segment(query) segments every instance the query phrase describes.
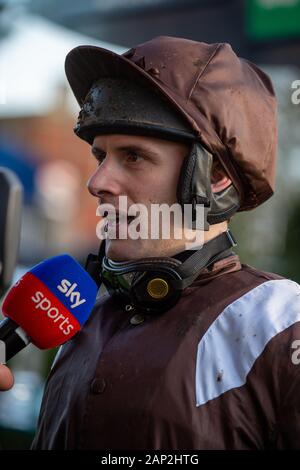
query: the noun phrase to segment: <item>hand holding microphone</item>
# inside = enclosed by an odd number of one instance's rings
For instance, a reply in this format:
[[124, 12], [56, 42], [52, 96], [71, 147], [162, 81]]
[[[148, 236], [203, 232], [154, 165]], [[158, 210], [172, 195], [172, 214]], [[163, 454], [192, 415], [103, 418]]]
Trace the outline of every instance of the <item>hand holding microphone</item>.
[[[2, 306], [3, 314], [6, 318], [0, 323], [0, 363], [4, 363], [31, 342], [40, 349], [48, 349], [59, 346], [73, 337], [81, 328], [88, 318], [95, 302], [98, 288], [95, 282], [83, 268], [70, 256], [66, 254], [54, 257], [38, 264], [29, 271], [10, 289], [5, 298]], [[12, 377], [10, 371], [4, 366], [0, 364], [0, 389], [9, 389], [12, 384]]]

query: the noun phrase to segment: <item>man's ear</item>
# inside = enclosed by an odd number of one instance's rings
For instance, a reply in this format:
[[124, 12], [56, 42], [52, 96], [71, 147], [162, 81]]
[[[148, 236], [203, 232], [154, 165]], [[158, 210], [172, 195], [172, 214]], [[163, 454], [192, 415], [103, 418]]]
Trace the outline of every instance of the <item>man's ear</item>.
[[212, 191], [213, 193], [217, 193], [225, 189], [232, 184], [232, 180], [227, 175], [221, 164], [219, 160], [215, 159], [214, 159], [212, 167], [211, 178], [211, 185]]

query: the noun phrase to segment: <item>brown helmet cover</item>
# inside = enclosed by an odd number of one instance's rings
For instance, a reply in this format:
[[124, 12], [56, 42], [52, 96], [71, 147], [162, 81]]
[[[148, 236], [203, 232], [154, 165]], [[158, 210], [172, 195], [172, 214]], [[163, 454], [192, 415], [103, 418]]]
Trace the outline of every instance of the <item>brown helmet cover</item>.
[[151, 85], [169, 101], [186, 119], [195, 135], [208, 151], [218, 157], [230, 176], [241, 197], [241, 206], [239, 210], [249, 210], [264, 202], [273, 194], [274, 190], [277, 147], [277, 102], [270, 78], [254, 64], [237, 56], [228, 43], [208, 44], [180, 38], [160, 36], [137, 46], [120, 55], [109, 50], [94, 46], [80, 46], [70, 51], [66, 58], [65, 68], [67, 77], [76, 99], [81, 107], [93, 83], [101, 77], [122, 77]]

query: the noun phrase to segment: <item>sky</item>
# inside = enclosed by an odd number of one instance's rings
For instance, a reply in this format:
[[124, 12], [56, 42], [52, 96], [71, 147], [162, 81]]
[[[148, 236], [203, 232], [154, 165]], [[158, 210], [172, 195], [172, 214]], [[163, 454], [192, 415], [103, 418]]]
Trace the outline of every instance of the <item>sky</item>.
[[[57, 101], [60, 88], [68, 85], [64, 72], [64, 62], [66, 54], [74, 47], [85, 44], [91, 44], [110, 49], [118, 53], [125, 52], [125, 48], [97, 40], [65, 29], [37, 16], [23, 15], [16, 17], [10, 34], [0, 41], [0, 118], [44, 115], [54, 107]], [[70, 110], [77, 108], [70, 91]]]

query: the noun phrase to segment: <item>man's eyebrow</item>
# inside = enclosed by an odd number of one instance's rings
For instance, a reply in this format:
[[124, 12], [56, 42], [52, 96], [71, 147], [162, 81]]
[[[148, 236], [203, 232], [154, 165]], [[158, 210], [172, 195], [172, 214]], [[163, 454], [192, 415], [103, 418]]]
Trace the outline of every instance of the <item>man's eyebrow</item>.
[[[115, 149], [115, 150], [123, 152], [129, 151], [133, 151], [139, 153], [139, 152], [148, 154], [150, 156], [157, 157], [158, 155], [156, 152], [151, 149], [150, 148], [135, 144], [131, 144], [131, 145], [120, 146]], [[105, 153], [102, 149], [96, 146], [92, 146], [91, 151], [95, 156]]]

